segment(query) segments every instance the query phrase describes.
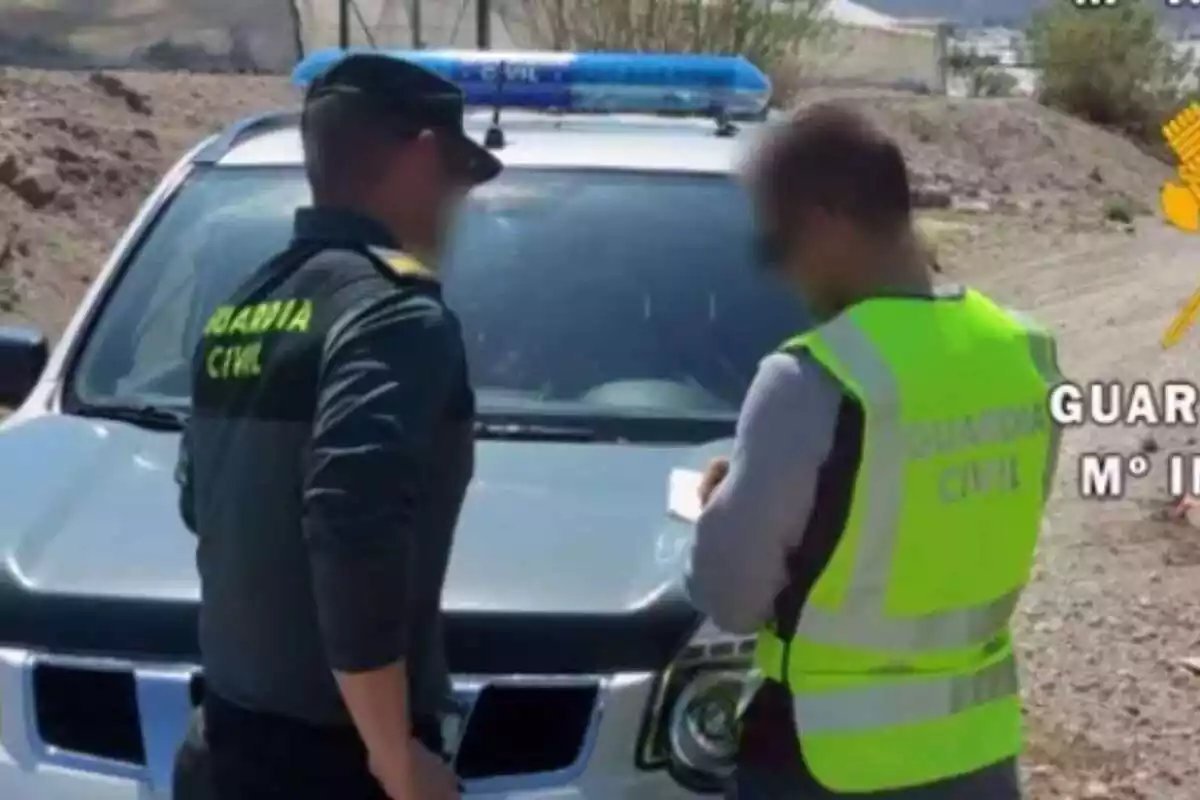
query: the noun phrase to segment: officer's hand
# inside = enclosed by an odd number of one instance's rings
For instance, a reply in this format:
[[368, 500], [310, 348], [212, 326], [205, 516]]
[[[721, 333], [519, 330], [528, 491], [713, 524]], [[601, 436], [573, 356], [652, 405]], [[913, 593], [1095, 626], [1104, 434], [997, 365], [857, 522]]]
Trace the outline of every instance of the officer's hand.
[[707, 506], [712, 494], [728, 474], [730, 466], [728, 458], [718, 457], [710, 461], [702, 478], [699, 489], [700, 502], [702, 507]]
[[451, 767], [443, 758], [418, 744], [414, 744], [414, 755], [413, 760], [419, 791], [414, 800], [459, 800], [460, 795], [458, 779]]
[[450, 766], [440, 757], [413, 741], [406, 758], [387, 759], [371, 757], [371, 770], [389, 798], [393, 800], [459, 800], [459, 783]]

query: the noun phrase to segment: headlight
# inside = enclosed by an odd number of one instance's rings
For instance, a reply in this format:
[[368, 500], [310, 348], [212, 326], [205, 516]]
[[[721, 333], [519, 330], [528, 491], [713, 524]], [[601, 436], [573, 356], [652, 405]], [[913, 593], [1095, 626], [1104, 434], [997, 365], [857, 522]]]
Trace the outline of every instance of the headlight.
[[690, 771], [719, 775], [726, 774], [736, 754], [737, 744], [737, 716], [745, 684], [745, 672], [712, 671], [701, 673], [688, 682], [674, 702], [667, 727], [667, 732], [672, 756], [680, 766]]
[[752, 694], [757, 682], [750, 668], [754, 639], [721, 639], [690, 645], [662, 678], [647, 717], [639, 755], [639, 765], [645, 769], [666, 768], [679, 783], [696, 792], [721, 793], [734, 767], [739, 735], [738, 719], [742, 708]]

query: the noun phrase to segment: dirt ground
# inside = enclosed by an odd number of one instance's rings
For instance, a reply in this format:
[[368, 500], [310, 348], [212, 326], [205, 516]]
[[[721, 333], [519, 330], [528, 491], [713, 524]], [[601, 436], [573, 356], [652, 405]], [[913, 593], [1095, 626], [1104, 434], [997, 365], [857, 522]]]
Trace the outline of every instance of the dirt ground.
[[[1200, 583], [1200, 530], [1159, 519], [1165, 504], [1165, 485], [1154, 474], [1132, 487], [1128, 498], [1102, 502], [1078, 498], [1078, 458], [1081, 453], [1154, 451], [1150, 436], [1163, 453], [1196, 451], [1196, 430], [1143, 430], [1089, 426], [1067, 431], [1056, 490], [1047, 519], [1035, 582], [1026, 596], [1017, 637], [1026, 675], [1027, 711], [1032, 741], [1025, 765], [1033, 799], [1131, 798], [1142, 800], [1193, 800], [1200, 795], [1200, 713], [1200, 675], [1181, 660], [1200, 655], [1200, 610], [1195, 601]], [[951, 275], [977, 286], [1054, 326], [1060, 337], [1061, 369], [1075, 381], [1194, 379], [1189, 366], [1200, 359], [1200, 333], [1165, 353], [1157, 341], [1177, 307], [1200, 283], [1200, 241], [1150, 220], [1134, 234], [1111, 232], [1068, 237], [1015, 227], [982, 235], [971, 256], [948, 268]]]
[[[931, 217], [947, 279], [971, 283], [1054, 327], [1060, 335], [1062, 367], [1076, 381], [1190, 378], [1189, 364], [1200, 358], [1200, 330], [1172, 351], [1162, 352], [1157, 339], [1176, 308], [1200, 281], [1200, 239], [1171, 231], [1151, 215], [1125, 227], [1105, 220], [1112, 205], [1149, 210], [1168, 169], [1123, 140], [1024, 102], [862, 95], [852, 98], [902, 141], [921, 191], [973, 205], [976, 213], [941, 211]], [[1031, 742], [1024, 769], [1033, 800], [1133, 799], [1194, 800], [1200, 796], [1200, 672], [1181, 663], [1200, 652], [1200, 530], [1160, 520], [1164, 491], [1151, 476], [1125, 499], [1103, 503], [1078, 499], [1077, 455], [1090, 451], [1129, 451], [1148, 446], [1144, 430], [1089, 427], [1069, 430], [1036, 575], [1019, 624]], [[0, 70], [0, 312], [58, 332], [141, 198], [169, 163], [202, 134], [248, 112], [292, 104], [292, 90], [276, 79], [130, 74], [112, 76]], [[1196, 449], [1196, 430], [1154, 431], [1158, 452]]]
[[121, 232], [162, 173], [201, 137], [244, 115], [293, 106], [298, 97], [282, 78], [123, 73], [116, 75], [0, 68], [0, 314], [36, 322], [54, 334], [60, 331]]

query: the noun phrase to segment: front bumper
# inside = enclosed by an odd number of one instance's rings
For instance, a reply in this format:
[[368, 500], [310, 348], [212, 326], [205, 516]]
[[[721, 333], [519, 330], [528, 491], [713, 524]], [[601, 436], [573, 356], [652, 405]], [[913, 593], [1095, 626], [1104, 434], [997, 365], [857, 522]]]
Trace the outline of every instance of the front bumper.
[[[187, 668], [136, 666], [139, 675], [152, 676], [138, 686], [147, 763], [144, 767], [116, 764], [47, 747], [37, 734], [29, 666], [36, 657], [26, 651], [0, 649], [0, 798], [19, 800], [170, 800], [170, 777], [174, 754], [185, 733], [191, 706], [187, 690]], [[481, 800], [500, 800], [504, 798], [535, 798], [553, 800], [680, 800], [696, 796], [681, 787], [664, 772], [639, 770], [634, 764], [634, 749], [655, 681], [654, 673], [635, 673], [603, 677], [596, 724], [586, 757], [573, 769], [549, 783], [545, 776], [525, 782], [519, 777], [469, 786], [467, 796]]]
[[[25, 769], [0, 752], [0, 797], [16, 800], [170, 800], [170, 792], [154, 792], [147, 784], [129, 779], [115, 778], [55, 767], [42, 767], [31, 770]], [[517, 798], [543, 800], [685, 800], [693, 797], [663, 773], [643, 773], [638, 775], [616, 776], [586, 775], [574, 784], [555, 788], [497, 793], [469, 793], [463, 796], [480, 800], [513, 800]]]

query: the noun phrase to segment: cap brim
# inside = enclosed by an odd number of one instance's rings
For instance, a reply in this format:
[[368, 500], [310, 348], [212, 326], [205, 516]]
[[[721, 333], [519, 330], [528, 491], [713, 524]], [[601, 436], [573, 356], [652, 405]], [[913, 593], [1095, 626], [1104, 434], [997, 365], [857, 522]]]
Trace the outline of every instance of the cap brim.
[[454, 136], [450, 145], [456, 169], [473, 185], [485, 183], [497, 177], [502, 170], [502, 162], [490, 151], [467, 136]]

